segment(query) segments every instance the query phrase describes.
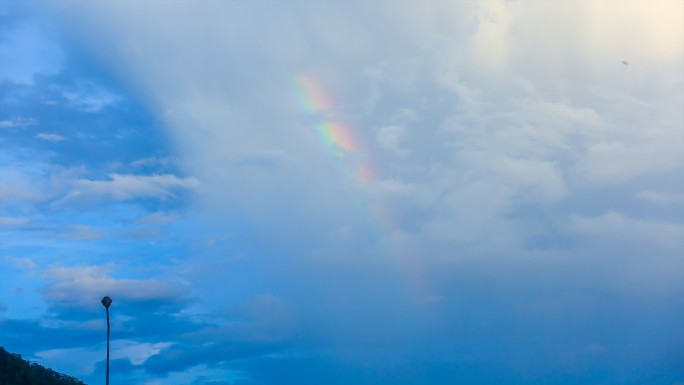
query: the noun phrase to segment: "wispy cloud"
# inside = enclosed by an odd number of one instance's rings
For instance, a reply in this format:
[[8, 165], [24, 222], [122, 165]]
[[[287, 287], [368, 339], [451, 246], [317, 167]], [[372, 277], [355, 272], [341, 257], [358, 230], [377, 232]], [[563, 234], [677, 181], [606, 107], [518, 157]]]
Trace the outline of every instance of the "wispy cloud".
[[1, 174], [0, 175], [0, 201], [5, 202], [34, 202], [42, 200], [49, 196], [49, 192], [42, 191], [41, 180], [25, 170], [20, 170], [13, 166], [9, 165], [6, 166], [0, 165]]
[[0, 120], [0, 128], [25, 128], [29, 126], [34, 125], [37, 123], [36, 119], [32, 118], [16, 117], [4, 120]]
[[150, 158], [139, 159], [134, 161], [130, 163], [131, 166], [136, 168], [140, 167], [153, 166], [161, 166], [165, 167], [174, 163], [170, 158], [166, 157], [148, 157]]
[[93, 199], [100, 198], [111, 199], [115, 201], [123, 201], [141, 198], [146, 198], [169, 199], [176, 196], [175, 190], [184, 189], [192, 189], [196, 188], [201, 184], [195, 177], [181, 178], [170, 174], [148, 175], [111, 174], [109, 180], [96, 180], [82, 179], [75, 182], [72, 191], [58, 202], [75, 202], [82, 199]]
[[38, 139], [40, 139], [48, 141], [57, 142], [65, 140], [65, 139], [66, 138], [61, 135], [53, 133], [39, 133], [34, 136]]
[[121, 97], [92, 82], [80, 82], [75, 86], [64, 90], [62, 94], [67, 106], [89, 113], [97, 113], [104, 109], [121, 101]]
[[94, 226], [86, 225], [72, 225], [65, 228], [61, 232], [60, 236], [66, 238], [76, 240], [97, 240], [102, 238], [103, 234], [102, 230]]
[[34, 270], [38, 269], [38, 265], [34, 261], [29, 258], [22, 257], [24, 258], [9, 256], [5, 257], [5, 262], [9, 264], [18, 269], [27, 270]]
[[143, 223], [150, 224], [157, 224], [170, 223], [178, 220], [179, 216], [177, 214], [170, 212], [156, 212], [149, 215], [140, 218], [139, 221]]
[[27, 224], [31, 222], [31, 218], [21, 217], [0, 217], [0, 226], [9, 227], [20, 227]]

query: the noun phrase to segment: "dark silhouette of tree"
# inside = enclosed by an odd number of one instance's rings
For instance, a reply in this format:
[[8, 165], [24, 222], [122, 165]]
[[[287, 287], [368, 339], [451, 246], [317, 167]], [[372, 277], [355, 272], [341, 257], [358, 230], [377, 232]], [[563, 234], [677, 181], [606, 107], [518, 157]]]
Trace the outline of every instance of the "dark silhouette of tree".
[[23, 359], [20, 355], [7, 352], [3, 347], [0, 347], [0, 385], [87, 385], [73, 377], [56, 372], [52, 369], [46, 368], [36, 363], [32, 363]]

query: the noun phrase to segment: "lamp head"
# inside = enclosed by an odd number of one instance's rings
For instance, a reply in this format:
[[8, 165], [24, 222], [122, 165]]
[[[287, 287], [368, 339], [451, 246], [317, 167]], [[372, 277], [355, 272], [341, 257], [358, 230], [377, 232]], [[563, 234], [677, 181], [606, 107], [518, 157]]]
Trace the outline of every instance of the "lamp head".
[[106, 296], [102, 298], [101, 302], [104, 306], [105, 308], [109, 308], [112, 302], [112, 299], [108, 296]]

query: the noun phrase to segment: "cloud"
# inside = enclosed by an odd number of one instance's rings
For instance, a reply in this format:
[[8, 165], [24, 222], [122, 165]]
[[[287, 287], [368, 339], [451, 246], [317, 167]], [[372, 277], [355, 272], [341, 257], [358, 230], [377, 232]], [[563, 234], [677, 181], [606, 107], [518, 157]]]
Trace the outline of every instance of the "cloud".
[[256, 151], [255, 152], [241, 156], [235, 159], [234, 163], [239, 166], [271, 167], [281, 162], [284, 155], [281, 151]]
[[[181, 264], [193, 273], [183, 275], [196, 298], [195, 307], [184, 307], [173, 281], [115, 274], [91, 266], [71, 269], [65, 277], [53, 272], [44, 293], [64, 308], [74, 296], [80, 303], [97, 303], [98, 296], [77, 297], [102, 288], [120, 291], [114, 301], [169, 301], [173, 313], [148, 314], [119, 324], [130, 336], [155, 335], [145, 343], [175, 342], [147, 358], [141, 366], [155, 375], [217, 367], [244, 369], [252, 379], [266, 383], [541, 383], [561, 378], [569, 383], [609, 382], [615, 378], [633, 378], [635, 364], [650, 355], [640, 382], [651, 383], [679, 353], [675, 343], [681, 335], [682, 221], [633, 209], [634, 196], [656, 202], [670, 199], [647, 191], [676, 191], [669, 178], [682, 170], [682, 44], [680, 3], [610, 5], [494, 1], [477, 5], [469, 3], [295, 3], [269, 9], [240, 3], [176, 3], [168, 7], [119, 3], [53, 6], [85, 46], [142, 97], [146, 108], [153, 111], [184, 158], [178, 163], [195, 176], [111, 174], [108, 179], [76, 177], [66, 201], [102, 198], [124, 203], [149, 198], [173, 199], [181, 190], [202, 187], [197, 239], [218, 240], [209, 247], [193, 247]], [[322, 145], [314, 126], [325, 120], [345, 122], [364, 151], [331, 155]], [[312, 77], [330, 103], [324, 111], [312, 112], [300, 107], [308, 98], [291, 83], [300, 74]], [[374, 178], [358, 179], [355, 166], [374, 168]], [[235, 305], [263, 292], [272, 293], [242, 307]], [[549, 247], [529, 247], [529, 239], [546, 239]], [[605, 354], [591, 354], [591, 346], [605, 347]]]
[[[0, 317], [0, 325], [2, 325], [2, 330], [0, 330], [5, 346], [14, 346], [19, 347], [24, 346], [30, 341], [32, 352], [48, 349], [80, 348], [102, 342], [102, 337], [101, 328], [98, 330], [79, 328], [72, 321], [71, 323], [58, 320], [55, 322], [54, 318], [48, 318], [39, 320], [22, 318], [18, 319], [6, 318]], [[31, 336], [29, 340], [25, 336]], [[99, 325], [103, 325], [100, 320]]]
[[194, 189], [200, 185], [199, 181], [195, 178], [181, 178], [171, 174], [144, 175], [110, 174], [110, 180], [97, 180], [81, 179], [75, 182], [72, 191], [65, 197], [60, 200], [60, 202], [74, 202], [83, 199], [107, 198], [117, 201], [123, 201], [142, 198], [147, 198], [170, 199], [176, 197], [175, 190], [184, 189]]
[[32, 118], [14, 117], [10, 119], [0, 120], [0, 128], [25, 128], [29, 126], [37, 124], [36, 119]]
[[[23, 157], [15, 158], [11, 157], [9, 160], [0, 162], [0, 201], [4, 202], [32, 204], [50, 199], [62, 191], [59, 185], [61, 180], [72, 177], [73, 170], [65, 169], [57, 165], [45, 162], [39, 159], [34, 159], [28, 160]], [[39, 157], [40, 155], [29, 152], [29, 156], [34, 156]], [[48, 174], [52, 176], [51, 178], [44, 178]]]
[[654, 173], [663, 173], [680, 169], [684, 163], [684, 157], [679, 150], [684, 144], [684, 138], [676, 135], [676, 129], [672, 126], [666, 131], [649, 135], [648, 131], [643, 134], [621, 140], [606, 141], [594, 144], [589, 147], [584, 163], [583, 168], [589, 180], [599, 184], [619, 182], [637, 177]]
[[92, 82], [79, 82], [74, 86], [66, 89], [62, 92], [62, 96], [66, 101], [66, 105], [77, 110], [89, 113], [99, 113], [105, 108], [118, 103], [121, 99], [121, 97]]
[[150, 357], [144, 364], [145, 368], [154, 374], [165, 374], [175, 371], [183, 371], [199, 365], [210, 365], [222, 362], [236, 362], [276, 352], [293, 337], [296, 327], [294, 310], [291, 303], [272, 295], [260, 295], [246, 302], [218, 314], [222, 320], [218, 326], [209, 325], [189, 335], [177, 344], [169, 347]]
[[674, 252], [684, 246], [684, 225], [677, 223], [672, 223], [632, 218], [617, 212], [608, 212], [596, 217], [585, 217], [576, 215], [571, 218], [568, 224], [574, 233], [579, 233], [585, 237], [605, 244], [629, 248], [639, 245], [644, 248], [655, 250], [667, 250]]
[[35, 353], [38, 363], [45, 364], [49, 363], [49, 367], [54, 370], [79, 378], [83, 378], [84, 376], [88, 375], [95, 369], [95, 365], [98, 359], [93, 355], [91, 349], [86, 348], [76, 347], [77, 348], [55, 349], [44, 350]]
[[173, 162], [170, 158], [166, 157], [149, 157], [147, 158], [139, 159], [134, 161], [130, 163], [131, 166], [137, 168], [141, 167], [160, 166], [165, 167], [169, 166]]
[[134, 365], [141, 365], [150, 357], [156, 354], [172, 345], [173, 344], [168, 342], [148, 343], [142, 343], [135, 341], [128, 340], [122, 339], [124, 340], [117, 340], [112, 346], [112, 353], [111, 355], [113, 359], [127, 359]]
[[563, 226], [564, 232], [575, 239], [575, 244], [568, 252], [586, 256], [582, 260], [587, 266], [577, 265], [576, 269], [585, 269], [591, 266], [594, 274], [604, 274], [603, 280], [607, 285], [618, 288], [623, 292], [651, 293], [658, 296], [666, 296], [681, 289], [682, 285], [678, 277], [684, 272], [684, 261], [679, 257], [684, 246], [684, 224], [634, 218], [618, 212], [608, 212], [595, 217], [588, 217], [573, 215]]
[[51, 133], [39, 133], [34, 136], [38, 139], [40, 139], [48, 141], [57, 142], [65, 140], [65, 139], [62, 135]]
[[5, 256], [5, 262], [9, 264], [18, 269], [25, 270], [38, 270], [38, 265], [34, 261], [29, 258], [21, 258], [9, 256]]
[[31, 218], [19, 217], [0, 217], [0, 227], [20, 227], [31, 222]]
[[38, 20], [33, 20], [20, 23], [16, 23], [12, 29], [12, 24], [8, 24], [8, 28], [1, 28], [0, 33], [0, 81], [3, 80], [17, 83], [32, 84], [34, 75], [41, 74], [54, 74], [60, 70], [64, 59], [64, 54], [55, 40], [53, 35], [46, 25]]
[[[544, 6], [554, 24], [567, 26], [569, 30], [553, 28], [553, 37], [538, 34], [528, 26], [551, 23], [536, 8], [516, 3], [494, 2], [481, 7], [458, 5], [432, 5], [420, 10], [410, 6], [396, 8], [396, 21], [386, 19], [381, 6], [358, 6], [378, 21], [360, 25], [354, 40], [368, 41], [377, 50], [351, 46], [342, 33], [317, 23], [321, 16], [340, 10], [333, 6], [299, 7], [282, 15], [266, 15], [282, 25], [297, 17], [306, 25], [326, 31], [311, 40], [301, 35], [259, 33], [261, 43], [243, 48], [245, 56], [235, 62], [232, 73], [225, 73], [220, 61], [198, 73], [185, 58], [210, 55], [187, 41], [194, 39], [219, 46], [234, 44], [231, 30], [250, 27], [239, 23], [204, 34], [208, 25], [179, 17], [189, 11], [213, 21], [211, 16], [231, 9], [231, 14], [250, 14], [254, 9], [224, 6], [189, 7], [185, 3], [167, 11], [168, 17], [153, 30], [138, 22], [112, 45], [124, 51], [152, 46], [168, 66], [161, 70], [144, 56], [130, 57], [134, 70], [125, 74], [149, 88], [150, 102], [172, 112], [164, 115], [172, 134], [186, 147], [190, 166], [207, 184], [209, 192], [231, 188], [234, 205], [249, 212], [278, 210], [279, 202], [260, 192], [278, 190], [289, 196], [297, 194], [285, 191], [301, 181], [321, 202], [339, 191], [338, 182], [323, 166], [328, 160], [316, 155], [296, 129], [290, 112], [280, 112], [283, 102], [257, 97], [259, 105], [243, 106], [244, 97], [215, 86], [209, 72], [225, 80], [238, 79], [240, 89], [251, 90], [255, 87], [243, 78], [262, 85], [263, 94], [291, 96], [277, 86], [290, 74], [244, 64], [262, 56], [290, 63], [292, 68], [306, 67], [306, 55], [296, 55], [326, 40], [338, 44], [320, 58], [336, 65], [317, 64], [312, 70], [340, 100], [335, 111], [342, 115], [363, 107], [347, 101], [366, 95], [364, 84], [351, 80], [353, 71], [366, 68], [378, 88], [374, 106], [379, 145], [387, 149], [399, 141], [398, 113], [408, 110], [415, 111], [411, 125], [422, 128], [402, 131], [402, 153], [413, 155], [402, 161], [371, 154], [380, 167], [408, 184], [427, 178], [425, 185], [436, 186], [434, 196], [446, 194], [469, 180], [464, 174], [492, 181], [488, 194], [497, 195], [499, 215], [520, 202], [553, 202], [564, 198], [582, 183], [618, 183], [654, 172], [662, 172], [678, 167], [677, 143], [670, 142], [675, 125], [663, 126], [661, 135], [646, 141], [642, 127], [651, 108], [667, 119], [675, 116], [658, 106], [671, 97], [662, 89], [640, 95], [637, 82], [615, 79], [612, 68], [601, 64], [608, 54], [585, 58], [580, 50], [622, 42], [618, 35], [634, 29], [601, 9], [578, 5]], [[254, 173], [229, 171], [230, 159], [240, 153], [261, 151], [264, 147], [289, 156], [290, 166], [258, 176]], [[599, 27], [603, 20], [610, 20], [611, 39], [596, 44], [577, 30], [577, 19], [585, 20]], [[133, 14], [124, 6], [106, 8], [125, 22], [150, 15], [153, 9], [139, 9]], [[405, 44], [378, 42], [379, 31], [397, 30], [406, 35]], [[176, 22], [189, 30], [183, 44], [167, 39]], [[234, 209], [219, 193], [208, 207]], [[303, 201], [297, 205], [301, 214], [339, 216], [322, 210], [312, 214]], [[584, 80], [589, 75], [607, 78], [604, 89]], [[273, 52], [270, 46], [299, 46], [291, 52]], [[446, 14], [465, 23], [443, 23], [439, 17]], [[257, 74], [270, 73], [273, 81], [260, 78]], [[358, 136], [373, 136], [360, 126]], [[550, 51], [531, 49], [540, 44]], [[264, 127], [282, 127], [277, 130], [264, 131]], [[677, 47], [672, 41], [667, 45], [675, 52]], [[449, 177], [459, 182], [445, 184]], [[644, 80], [642, 73], [630, 75]], [[629, 157], [637, 151], [645, 156]], [[646, 43], [638, 49], [651, 50]], [[651, 56], [649, 66], [658, 61]], [[645, 161], [629, 164], [644, 157]]]
[[162, 350], [159, 354], [151, 356], [144, 364], [145, 369], [151, 373], [157, 375], [165, 375], [170, 372], [179, 371], [184, 371], [203, 364], [242, 360], [260, 356], [271, 352], [273, 347], [254, 344], [250, 344], [242, 342], [234, 342], [222, 341], [220, 342], [206, 342], [204, 346], [190, 345], [180, 345]]
[[164, 212], [158, 211], [140, 218], [139, 220], [141, 223], [150, 224], [154, 225], [159, 224], [171, 223], [176, 221], [180, 218], [176, 213], [168, 212]]
[[[74, 14], [116, 15], [118, 22], [99, 23], [113, 50], [99, 54], [126, 58], [129, 65], [114, 68], [146, 91], [147, 101], [163, 118], [177, 143], [182, 143], [189, 167], [203, 180], [204, 206], [214, 213], [238, 214], [260, 224], [257, 232], [288, 239], [283, 246], [299, 247], [303, 238], [322, 239], [340, 229], [362, 229], [370, 220], [359, 215], [378, 190], [391, 186], [414, 186], [426, 210], [403, 216], [416, 223], [407, 236], [434, 250], [423, 262], [444, 253], [436, 240], [456, 241], [479, 247], [508, 247], [519, 246], [537, 224], [510, 216], [536, 213], [538, 221], [574, 196], [607, 185], [617, 185], [681, 168], [680, 142], [676, 133], [682, 118], [673, 107], [682, 95], [681, 89], [661, 83], [665, 77], [680, 85], [681, 39], [674, 34], [654, 45], [652, 32], [637, 36], [638, 45], [628, 44], [625, 36], [653, 28], [660, 13], [672, 28], [679, 28], [670, 13], [680, 5], [660, 4], [641, 21], [637, 7], [628, 7], [618, 16], [604, 7], [578, 4], [532, 6], [525, 3], [492, 2], [478, 7], [463, 3], [396, 6], [390, 19], [384, 6], [355, 4], [342, 11], [337, 5], [298, 6], [262, 15], [272, 21], [268, 31], [255, 31], [240, 20], [257, 11], [249, 6], [177, 4], [164, 10], [163, 18], [155, 7], [130, 8], [120, 4], [76, 10]], [[377, 142], [381, 149], [401, 141], [404, 157], [386, 156], [371, 144], [366, 155], [376, 163], [381, 175], [372, 187], [360, 186], [341, 178], [334, 162], [303, 133], [310, 122], [292, 107], [299, 99], [286, 85], [294, 73], [311, 73], [337, 101], [329, 113], [350, 120], [356, 134], [367, 143]], [[233, 161], [242, 154], [254, 154], [265, 149], [288, 157], [285, 167], [236, 170]], [[334, 29], [320, 20], [341, 20], [351, 14], [364, 16], [347, 24], [358, 28], [350, 39], [347, 28]], [[207, 47], [240, 47], [240, 57], [219, 57]], [[644, 59], [639, 69], [623, 68], [624, 50]], [[405, 214], [405, 200], [381, 200], [391, 212]], [[389, 243], [396, 233], [389, 229], [368, 235]], [[235, 30], [254, 37], [254, 44], [244, 45], [235, 40]], [[218, 23], [215, 15], [230, 14], [236, 23]], [[584, 23], [602, 34], [595, 40], [584, 31]], [[170, 37], [181, 25], [187, 33], [180, 40]], [[292, 32], [278, 34], [282, 25], [297, 25]], [[207, 65], [199, 70], [191, 58], [202, 58]], [[81, 18], [85, 31], [97, 17]], [[309, 28], [321, 32], [312, 36], [302, 32]], [[373, 114], [362, 120], [369, 104]], [[315, 63], [306, 52], [318, 52]], [[293, 254], [306, 254], [312, 250], [295, 250]], [[403, 122], [398, 116], [411, 110]], [[383, 38], [391, 31], [396, 40]], [[233, 84], [232, 90], [217, 84]], [[539, 24], [549, 33], [539, 33]], [[382, 127], [378, 133], [367, 127]]]
[[401, 155], [406, 155], [411, 151], [404, 149], [400, 148], [399, 144], [402, 136], [405, 130], [405, 128], [401, 126], [392, 125], [394, 126], [388, 126], [382, 127], [378, 129], [377, 138], [381, 146], [385, 148], [395, 152]]
[[42, 272], [44, 279], [53, 282], [44, 287], [44, 296], [47, 301], [55, 302], [62, 306], [72, 307], [77, 306], [81, 307], [96, 304], [103, 296], [108, 295], [118, 302], [127, 303], [157, 303], [162, 304], [167, 303], [172, 304], [183, 303], [187, 301], [184, 291], [178, 284], [158, 279], [120, 279], [112, 277], [109, 273], [113, 268], [99, 266], [80, 266], [76, 267], [52, 267]]
[[97, 240], [103, 237], [102, 229], [93, 226], [87, 225], [73, 225], [64, 228], [61, 232], [60, 236], [68, 239], [77, 240]]
[[679, 205], [684, 204], [684, 194], [678, 194], [670, 192], [662, 192], [656, 191], [646, 190], [638, 193], [636, 197], [656, 205], [661, 205], [665, 206], [672, 205]]

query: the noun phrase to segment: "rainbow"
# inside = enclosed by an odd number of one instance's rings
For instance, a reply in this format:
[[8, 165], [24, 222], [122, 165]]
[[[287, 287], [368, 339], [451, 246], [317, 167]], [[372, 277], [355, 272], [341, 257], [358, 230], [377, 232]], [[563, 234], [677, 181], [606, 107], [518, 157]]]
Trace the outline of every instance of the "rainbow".
[[[333, 116], [334, 100], [314, 78], [308, 75], [300, 75], [295, 78], [295, 94], [300, 108], [320, 121], [311, 126], [324, 146], [332, 156], [338, 158], [342, 173], [350, 176], [362, 185], [371, 185], [379, 181], [375, 168], [351, 126]], [[418, 255], [415, 251], [412, 242], [402, 235], [402, 231], [397, 231], [396, 220], [389, 206], [385, 203], [365, 201], [366, 205], [382, 236], [383, 247], [389, 247], [398, 267], [413, 290], [418, 302], [430, 297], [426, 295], [430, 291], [424, 277]]]
[[323, 113], [325, 116], [325, 122], [315, 125], [315, 129], [320, 139], [331, 152], [337, 156], [341, 156], [349, 152], [360, 152], [359, 141], [354, 134], [353, 131], [346, 123], [329, 119], [330, 111], [333, 105], [332, 98], [309, 76], [298, 76], [296, 79], [296, 85], [299, 104], [302, 109], [307, 112], [313, 114], [319, 114]]
[[343, 173], [351, 177], [363, 185], [370, 185], [377, 181], [377, 174], [367, 153], [364, 149], [360, 140], [350, 125], [334, 116], [334, 104], [333, 99], [330, 95], [313, 77], [306, 75], [300, 75], [295, 78], [295, 93], [300, 109], [314, 117], [314, 124], [310, 125], [318, 138], [331, 156], [339, 159], [338, 165]]
[[301, 75], [295, 78], [296, 86], [299, 89], [297, 93], [300, 105], [303, 109], [309, 112], [317, 112], [323, 110], [327, 110], [331, 108], [333, 104], [331, 99], [311, 76]]
[[322, 140], [331, 151], [335, 152], [339, 151], [348, 152], [355, 152], [359, 151], [359, 147], [358, 140], [352, 135], [352, 131], [345, 123], [339, 122], [335, 122], [333, 123], [326, 123], [316, 126], [316, 130]]

